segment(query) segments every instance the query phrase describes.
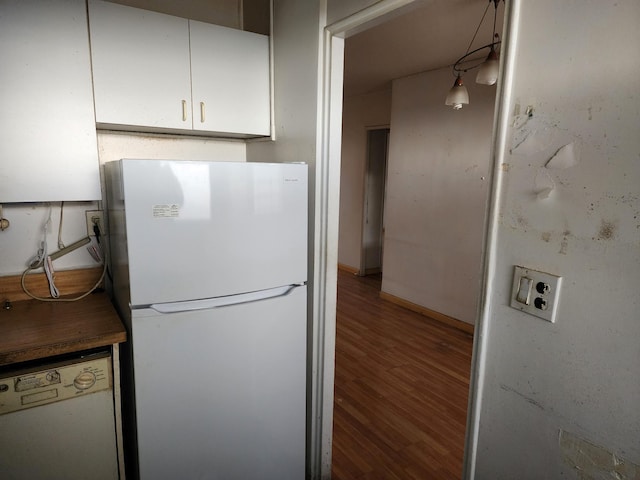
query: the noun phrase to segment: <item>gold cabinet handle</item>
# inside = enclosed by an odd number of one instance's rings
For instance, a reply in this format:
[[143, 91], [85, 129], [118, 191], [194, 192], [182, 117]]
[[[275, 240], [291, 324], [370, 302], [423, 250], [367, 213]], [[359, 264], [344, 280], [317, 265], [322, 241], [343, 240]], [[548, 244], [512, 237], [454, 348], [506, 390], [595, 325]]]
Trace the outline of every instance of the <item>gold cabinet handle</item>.
[[201, 124], [205, 122], [205, 104], [204, 102], [200, 102]]
[[186, 100], [182, 100], [182, 120], [185, 121], [187, 120], [187, 107]]

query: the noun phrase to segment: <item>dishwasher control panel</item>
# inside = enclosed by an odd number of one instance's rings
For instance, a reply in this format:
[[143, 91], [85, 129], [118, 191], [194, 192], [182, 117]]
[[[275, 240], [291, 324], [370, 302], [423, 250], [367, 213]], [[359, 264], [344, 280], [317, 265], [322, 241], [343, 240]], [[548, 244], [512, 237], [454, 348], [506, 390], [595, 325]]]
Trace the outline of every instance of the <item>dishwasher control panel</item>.
[[111, 357], [109, 353], [99, 354], [69, 362], [43, 364], [35, 368], [12, 372], [0, 377], [0, 415], [16, 411], [72, 398], [81, 395], [85, 395], [112, 388], [112, 368]]

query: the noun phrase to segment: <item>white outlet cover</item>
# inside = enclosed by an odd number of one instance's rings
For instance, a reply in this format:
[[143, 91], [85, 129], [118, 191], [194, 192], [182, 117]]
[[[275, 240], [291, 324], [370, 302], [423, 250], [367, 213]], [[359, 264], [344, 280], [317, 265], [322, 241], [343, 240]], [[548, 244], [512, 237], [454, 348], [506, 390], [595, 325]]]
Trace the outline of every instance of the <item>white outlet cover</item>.
[[95, 231], [94, 233], [93, 228], [92, 217], [99, 217], [99, 225], [103, 236], [105, 233], [105, 231], [103, 211], [99, 210], [91, 210], [85, 211], [87, 230], [87, 236], [95, 236]]
[[[526, 267], [519, 266], [515, 266], [510, 301], [510, 306], [514, 308], [543, 319], [552, 323], [556, 322], [556, 316], [559, 300], [562, 277], [548, 273], [534, 270]], [[527, 294], [522, 292], [518, 295], [521, 285], [526, 286], [526, 290], [530, 292]], [[527, 301], [525, 302], [523, 297], [527, 297]]]

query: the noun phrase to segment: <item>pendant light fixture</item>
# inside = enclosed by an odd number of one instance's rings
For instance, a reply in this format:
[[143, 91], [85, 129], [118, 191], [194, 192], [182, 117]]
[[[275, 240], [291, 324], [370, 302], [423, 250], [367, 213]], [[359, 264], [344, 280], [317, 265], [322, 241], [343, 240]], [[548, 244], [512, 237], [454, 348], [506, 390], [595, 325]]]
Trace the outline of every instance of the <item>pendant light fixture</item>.
[[457, 110], [461, 109], [463, 104], [469, 104], [469, 97], [468, 92], [466, 88], [463, 83], [462, 78], [459, 73], [449, 93], [444, 104], [448, 106], [453, 106], [453, 110]]
[[491, 49], [487, 58], [481, 66], [476, 77], [476, 83], [487, 85], [494, 85], [497, 81], [499, 70], [499, 60], [493, 44], [492, 43]]
[[[462, 80], [462, 74], [479, 67], [480, 68], [476, 77], [476, 83], [487, 85], [494, 85], [497, 81], [499, 70], [499, 59], [496, 47], [501, 44], [499, 36], [496, 32], [497, 11], [499, 0], [490, 0], [486, 8], [465, 54], [457, 60], [453, 66], [453, 73], [456, 77], [454, 83], [445, 100], [445, 105], [452, 106], [454, 110], [459, 110], [464, 105], [469, 103], [469, 97], [468, 92]], [[494, 16], [492, 42], [488, 44], [471, 51], [470, 49], [484, 20], [491, 3], [494, 3]], [[485, 49], [489, 49], [488, 57], [481, 63], [477, 63], [473, 65], [462, 67], [462, 63], [466, 62], [469, 57]]]

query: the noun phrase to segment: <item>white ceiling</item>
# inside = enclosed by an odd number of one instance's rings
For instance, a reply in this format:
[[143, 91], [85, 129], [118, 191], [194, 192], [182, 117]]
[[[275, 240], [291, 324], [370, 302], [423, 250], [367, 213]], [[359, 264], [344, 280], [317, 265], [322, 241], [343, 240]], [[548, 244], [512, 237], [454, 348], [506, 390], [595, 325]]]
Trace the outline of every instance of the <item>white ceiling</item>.
[[[418, 0], [414, 6], [404, 13], [345, 39], [345, 67], [344, 90], [345, 96], [351, 96], [388, 88], [392, 79], [451, 65], [465, 53], [485, 10], [489, 6], [486, 16], [470, 51], [491, 42], [492, 35], [494, 7], [493, 0]], [[504, 8], [504, 2], [499, 2], [498, 9], [497, 32], [501, 33]], [[487, 56], [488, 50], [480, 51], [480, 57]]]

